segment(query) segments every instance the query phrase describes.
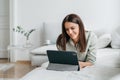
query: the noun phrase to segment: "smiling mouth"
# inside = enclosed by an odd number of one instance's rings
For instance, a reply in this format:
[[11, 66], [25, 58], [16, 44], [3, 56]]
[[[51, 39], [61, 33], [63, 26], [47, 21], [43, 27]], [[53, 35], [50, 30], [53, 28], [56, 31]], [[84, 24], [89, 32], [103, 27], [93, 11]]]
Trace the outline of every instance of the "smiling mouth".
[[75, 37], [72, 35], [70, 35], [70, 37]]
[[72, 35], [70, 37], [73, 39], [76, 37]]

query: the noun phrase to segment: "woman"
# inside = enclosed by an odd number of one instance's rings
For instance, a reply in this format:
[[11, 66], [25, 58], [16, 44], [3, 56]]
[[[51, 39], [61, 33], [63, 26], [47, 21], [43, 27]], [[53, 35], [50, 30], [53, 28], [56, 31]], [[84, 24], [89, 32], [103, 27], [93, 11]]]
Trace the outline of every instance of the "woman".
[[58, 50], [74, 51], [77, 52], [79, 62], [80, 66], [80, 68], [84, 68], [84, 67], [93, 65], [95, 63], [96, 59], [96, 42], [97, 38], [95, 34], [93, 32], [89, 31], [85, 31], [83, 23], [79, 16], [75, 14], [71, 14], [67, 15], [64, 19], [62, 23], [62, 34], [60, 34], [58, 38], [56, 43]]

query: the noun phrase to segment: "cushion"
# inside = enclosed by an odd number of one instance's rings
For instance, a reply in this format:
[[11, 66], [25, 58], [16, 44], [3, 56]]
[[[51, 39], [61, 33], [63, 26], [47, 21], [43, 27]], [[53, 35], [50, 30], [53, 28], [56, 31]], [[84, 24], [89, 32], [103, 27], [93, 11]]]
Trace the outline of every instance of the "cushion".
[[120, 80], [120, 74], [116, 74], [118, 75], [113, 76], [110, 80]]
[[47, 68], [49, 63], [49, 61], [45, 62], [40, 66], [46, 68]]
[[104, 34], [99, 37], [98, 38], [97, 44], [97, 48], [104, 48], [108, 46], [111, 41], [111, 34]]
[[32, 54], [46, 54], [46, 50], [57, 50], [57, 48], [55, 44], [53, 45], [48, 45], [37, 48], [31, 51]]
[[120, 48], [120, 27], [119, 27], [115, 29], [112, 34], [112, 40], [111, 44], [112, 48]]
[[120, 49], [106, 48], [101, 48], [103, 49], [99, 49], [97, 50], [96, 59], [96, 65], [100, 65], [110, 67], [115, 67], [120, 68]]

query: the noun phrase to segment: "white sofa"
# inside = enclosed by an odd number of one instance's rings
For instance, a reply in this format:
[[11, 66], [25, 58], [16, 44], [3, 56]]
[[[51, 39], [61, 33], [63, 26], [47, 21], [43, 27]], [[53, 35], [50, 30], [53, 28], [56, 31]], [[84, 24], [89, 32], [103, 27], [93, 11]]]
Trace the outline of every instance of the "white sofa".
[[[98, 49], [96, 57], [97, 57], [96, 62], [96, 64], [107, 66], [114, 67], [120, 67], [120, 61], [119, 63], [120, 59], [120, 49], [105, 48], [101, 48], [103, 49]], [[39, 66], [43, 63], [47, 61], [48, 61], [48, 59], [46, 55], [46, 50], [57, 50], [56, 45], [50, 45], [46, 46], [40, 47], [36, 49], [35, 48], [32, 52], [31, 50], [31, 56], [32, 54], [31, 59], [32, 66]]]
[[[116, 67], [120, 67], [120, 61], [119, 63], [120, 55], [120, 27], [119, 27], [115, 29], [110, 31], [111, 30], [106, 31], [106, 29], [96, 29], [96, 30], [94, 29], [91, 31], [95, 32], [98, 38], [97, 48], [98, 48], [97, 54], [96, 57], [97, 57], [96, 64], [104, 65], [107, 66]], [[32, 66], [39, 66], [43, 63], [47, 61], [48, 61], [48, 59], [46, 55], [46, 50], [57, 50], [55, 43], [57, 36], [61, 33], [60, 24], [61, 23], [51, 22], [53, 23], [49, 22], [46, 22], [48, 23], [44, 23], [44, 31], [43, 31], [45, 35], [44, 34], [45, 39], [43, 40], [47, 41], [45, 40], [50, 40], [51, 44], [43, 46], [40, 47], [35, 49], [30, 52], [31, 56], [31, 60]], [[54, 28], [54, 33], [53, 31]], [[49, 36], [50, 35], [52, 36]]]
[[44, 33], [43, 41], [44, 39], [43, 44], [46, 46], [39, 47], [35, 49], [30, 52], [31, 56], [31, 60], [32, 66], [39, 66], [44, 62], [48, 60], [46, 54], [46, 50], [51, 49], [55, 50], [54, 49], [56, 50], [57, 49], [55, 45], [51, 45], [51, 44], [55, 44], [56, 43], [56, 39], [57, 37], [61, 32], [61, 26], [60, 28], [61, 24], [60, 22], [44, 22], [43, 25], [43, 35]]
[[46, 50], [57, 50], [56, 45], [45, 45], [47, 46], [43, 46], [35, 49], [31, 51], [31, 62], [32, 66], [39, 66], [43, 63], [47, 61], [48, 61], [47, 55], [46, 54]]

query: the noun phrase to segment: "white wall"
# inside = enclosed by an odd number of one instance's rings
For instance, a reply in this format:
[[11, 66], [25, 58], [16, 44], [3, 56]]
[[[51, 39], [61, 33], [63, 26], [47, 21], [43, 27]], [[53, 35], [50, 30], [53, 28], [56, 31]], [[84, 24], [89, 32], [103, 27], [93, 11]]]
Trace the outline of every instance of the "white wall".
[[[42, 35], [42, 23], [44, 22], [55, 21], [62, 22], [63, 19], [67, 14], [74, 13], [78, 14], [82, 19], [87, 28], [92, 28], [97, 29], [95, 28], [101, 29], [103, 29], [102, 28], [106, 30], [111, 29], [115, 27], [120, 26], [120, 0], [17, 0], [16, 5], [16, 12], [15, 16], [16, 18], [16, 22], [15, 26], [20, 25], [26, 28], [26, 29], [33, 28], [37, 28], [37, 29], [31, 36], [31, 41], [36, 47], [42, 45], [42, 39], [44, 35]], [[15, 42], [17, 44], [24, 44], [24, 39], [17, 36], [16, 35]], [[19, 38], [21, 39], [18, 39]]]
[[0, 58], [7, 58], [7, 46], [8, 46], [10, 42], [8, 41], [10, 40], [9, 37], [10, 39], [9, 32], [9, 0], [0, 0]]
[[[68, 14], [71, 13], [75, 13], [79, 15], [82, 19], [87, 28], [92, 28], [90, 27], [99, 28], [106, 28], [107, 31], [107, 28], [112, 28], [120, 25], [120, 5], [119, 7], [120, 1], [118, 0], [18, 0], [16, 4], [17, 4], [17, 13], [16, 11], [17, 17], [17, 24], [15, 25], [21, 25], [26, 28], [32, 28], [34, 27], [39, 29], [39, 30], [33, 33], [32, 37], [32, 41], [36, 46], [40, 46], [37, 44], [42, 41], [41, 29], [41, 26], [43, 22], [50, 21], [55, 21], [62, 22], [63, 18]], [[33, 36], [34, 35], [36, 36]]]

